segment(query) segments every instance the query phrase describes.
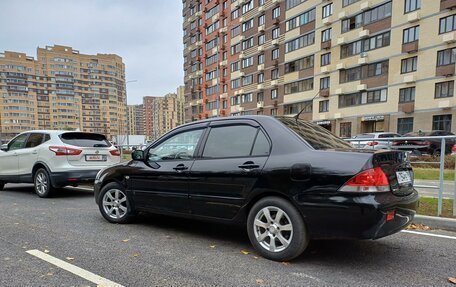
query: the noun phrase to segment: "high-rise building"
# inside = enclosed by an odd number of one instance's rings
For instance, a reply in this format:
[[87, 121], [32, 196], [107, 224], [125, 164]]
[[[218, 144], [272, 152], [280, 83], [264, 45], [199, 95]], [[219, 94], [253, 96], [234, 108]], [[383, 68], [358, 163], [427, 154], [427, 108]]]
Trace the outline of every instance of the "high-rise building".
[[127, 109], [128, 129], [128, 134], [133, 135], [145, 135], [145, 131], [144, 126], [145, 128], [144, 110], [144, 106], [145, 105], [142, 104], [138, 105], [128, 105]]
[[126, 133], [126, 106], [125, 67], [120, 56], [109, 54], [85, 55], [70, 47], [56, 45], [37, 49], [37, 60], [22, 53], [12, 52], [0, 53], [0, 134], [3, 141], [10, 139], [18, 133], [29, 129], [78, 129], [84, 131], [102, 133], [110, 138], [115, 135]]
[[183, 0], [184, 55], [186, 115], [188, 121], [220, 116], [259, 114], [270, 115], [295, 115], [299, 113], [301, 118], [316, 122], [342, 137], [347, 137], [364, 132], [396, 131], [400, 133], [422, 130], [456, 130], [454, 86], [455, 75], [456, 27], [455, 0], [422, 1], [418, 0], [249, 0], [205, 1]]
[[167, 132], [183, 123], [184, 121], [183, 112], [182, 89], [180, 86], [177, 90], [177, 94], [173, 92], [162, 97], [150, 96], [144, 97], [144, 108], [145, 128], [147, 139], [154, 141]]

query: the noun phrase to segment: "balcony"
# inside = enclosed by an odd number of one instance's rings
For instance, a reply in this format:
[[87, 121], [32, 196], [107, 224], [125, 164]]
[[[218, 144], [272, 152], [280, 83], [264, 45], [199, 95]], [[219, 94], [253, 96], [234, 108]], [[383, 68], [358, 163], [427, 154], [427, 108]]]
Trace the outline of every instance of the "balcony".
[[440, 3], [440, 10], [452, 9], [456, 8], [456, 0], [441, 0]]
[[328, 89], [322, 89], [324, 90], [320, 90], [319, 95], [322, 97], [329, 97], [330, 93], [330, 90]]
[[321, 49], [330, 49], [331, 47], [331, 40], [323, 42], [321, 42]]
[[455, 73], [455, 65], [454, 63], [449, 65], [437, 66], [436, 69], [436, 76], [442, 76], [446, 77], [453, 76]]
[[418, 47], [419, 41], [416, 41], [408, 43], [402, 45], [402, 53], [413, 53], [418, 51]]
[[409, 113], [413, 113], [414, 111], [414, 102], [409, 102], [407, 103], [399, 103], [398, 108], [398, 109], [400, 112]]

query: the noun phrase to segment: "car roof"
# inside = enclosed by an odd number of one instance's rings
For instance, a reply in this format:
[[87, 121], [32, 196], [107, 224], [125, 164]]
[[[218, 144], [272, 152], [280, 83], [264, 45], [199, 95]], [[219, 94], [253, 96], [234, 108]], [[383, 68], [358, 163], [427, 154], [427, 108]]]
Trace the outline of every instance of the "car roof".
[[243, 116], [222, 117], [211, 118], [202, 120], [195, 121], [181, 125], [178, 127], [192, 126], [190, 125], [198, 124], [215, 122], [219, 121], [240, 120], [252, 120], [256, 121], [271, 120], [271, 119], [275, 121], [277, 120], [277, 117], [261, 115], [245, 115]]
[[76, 131], [62, 130], [28, 130], [30, 131], [25, 131], [20, 133], [20, 134], [31, 133], [46, 133], [52, 135], [60, 135], [66, 133], [74, 133], [72, 132], [79, 133], [91, 133], [89, 132]]

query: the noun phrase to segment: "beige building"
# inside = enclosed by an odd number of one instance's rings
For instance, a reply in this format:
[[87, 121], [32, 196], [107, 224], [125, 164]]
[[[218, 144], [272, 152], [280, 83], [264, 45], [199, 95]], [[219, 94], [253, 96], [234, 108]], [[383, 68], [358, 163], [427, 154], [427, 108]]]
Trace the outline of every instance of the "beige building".
[[0, 53], [0, 128], [3, 141], [8, 140], [20, 132], [32, 129], [78, 129], [84, 131], [102, 133], [109, 137], [126, 132], [126, 108], [125, 67], [120, 56], [109, 54], [85, 55], [70, 47], [56, 45], [37, 49], [37, 60], [22, 53], [12, 52]]
[[145, 135], [145, 129], [144, 106], [143, 104], [139, 105], [129, 105], [127, 106], [128, 132], [129, 135]]
[[301, 118], [316, 122], [340, 136], [347, 137], [364, 132], [396, 131], [402, 133], [421, 130], [447, 130], [456, 131], [456, 101], [454, 95], [456, 48], [456, 0], [450, 0], [281, 0], [268, 0], [206, 1], [200, 6], [196, 0], [184, 0], [184, 55], [186, 111], [186, 120], [190, 121], [216, 116], [259, 114], [270, 115], [295, 115], [301, 111]]
[[146, 135], [148, 139], [154, 141], [170, 130], [178, 126], [184, 122], [184, 117], [183, 108], [184, 104], [182, 100], [183, 98], [183, 88], [179, 87], [176, 93], [171, 93], [161, 97], [148, 96], [144, 97], [144, 104], [145, 126]]

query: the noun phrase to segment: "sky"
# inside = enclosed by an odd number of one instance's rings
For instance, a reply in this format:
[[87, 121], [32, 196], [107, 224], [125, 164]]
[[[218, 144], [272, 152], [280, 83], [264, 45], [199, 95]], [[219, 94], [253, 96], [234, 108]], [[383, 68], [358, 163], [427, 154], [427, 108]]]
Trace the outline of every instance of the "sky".
[[182, 0], [0, 0], [0, 52], [7, 51], [23, 52], [36, 58], [36, 48], [55, 45], [70, 46], [84, 54], [111, 53], [121, 56], [126, 66], [126, 81], [134, 81], [127, 84], [128, 104], [137, 104], [142, 103], [142, 96], [162, 96], [170, 92], [175, 92], [177, 87], [183, 83]]

